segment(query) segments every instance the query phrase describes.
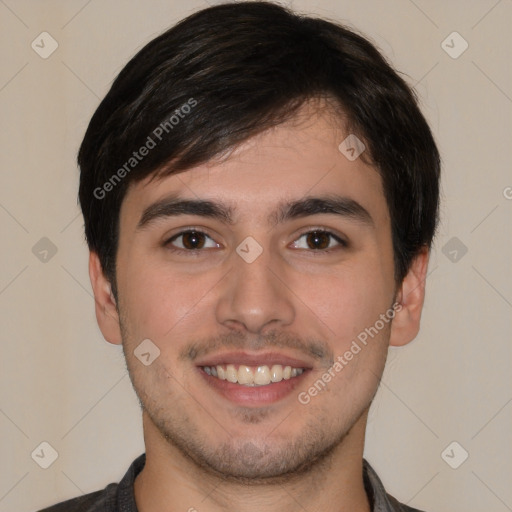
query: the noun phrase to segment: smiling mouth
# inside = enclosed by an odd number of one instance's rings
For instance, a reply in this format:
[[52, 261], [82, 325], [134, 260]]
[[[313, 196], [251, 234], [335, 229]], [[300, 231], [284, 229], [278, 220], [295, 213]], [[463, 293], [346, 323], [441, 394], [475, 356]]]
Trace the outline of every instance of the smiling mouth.
[[276, 364], [269, 367], [268, 365], [254, 366], [228, 364], [226, 365], [204, 366], [200, 367], [206, 374], [217, 379], [227, 381], [231, 383], [249, 387], [265, 386], [274, 383], [278, 383], [284, 380], [289, 380], [302, 375], [306, 369], [284, 365]]

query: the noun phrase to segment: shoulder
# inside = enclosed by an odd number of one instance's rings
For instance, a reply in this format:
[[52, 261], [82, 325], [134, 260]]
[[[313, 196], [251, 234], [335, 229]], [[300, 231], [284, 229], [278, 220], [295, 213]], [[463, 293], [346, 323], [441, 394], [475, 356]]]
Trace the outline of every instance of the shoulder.
[[135, 478], [145, 465], [145, 452], [134, 460], [119, 483], [110, 483], [104, 489], [62, 502], [40, 510], [37, 512], [117, 512], [120, 504], [124, 512], [136, 512], [137, 508], [136, 506], [133, 487]]
[[104, 489], [62, 502], [40, 510], [37, 512], [109, 512], [112, 510], [113, 500], [118, 484], [113, 484], [109, 485]]
[[375, 471], [366, 459], [363, 459], [363, 476], [365, 484], [365, 488], [370, 499], [373, 512], [425, 512], [401, 503], [395, 498], [387, 493], [381, 480]]

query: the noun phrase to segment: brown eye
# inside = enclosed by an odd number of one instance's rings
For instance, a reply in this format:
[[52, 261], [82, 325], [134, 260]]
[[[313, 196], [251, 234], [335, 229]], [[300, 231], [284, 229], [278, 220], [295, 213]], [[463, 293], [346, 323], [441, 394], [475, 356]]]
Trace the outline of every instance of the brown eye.
[[183, 234], [182, 239], [183, 246], [187, 249], [199, 249], [203, 247], [204, 243], [204, 234], [197, 232], [191, 231]]
[[[209, 248], [218, 247], [218, 245], [206, 234], [200, 231], [192, 230], [188, 230], [176, 234], [165, 243], [166, 246], [170, 246], [171, 250], [182, 251], [191, 251], [200, 250], [206, 247], [207, 239], [211, 240]], [[178, 241], [181, 237], [181, 243]]]
[[330, 235], [324, 232], [311, 232], [306, 235], [306, 240], [310, 248], [323, 250], [328, 248], [330, 243]]
[[[314, 230], [302, 234], [295, 243], [296, 248], [312, 250], [316, 252], [329, 252], [333, 249], [338, 248], [335, 246], [347, 247], [348, 245], [345, 241], [331, 232], [323, 230]], [[304, 239], [305, 243], [298, 243], [300, 239]], [[334, 245], [332, 245], [332, 240], [336, 241]]]

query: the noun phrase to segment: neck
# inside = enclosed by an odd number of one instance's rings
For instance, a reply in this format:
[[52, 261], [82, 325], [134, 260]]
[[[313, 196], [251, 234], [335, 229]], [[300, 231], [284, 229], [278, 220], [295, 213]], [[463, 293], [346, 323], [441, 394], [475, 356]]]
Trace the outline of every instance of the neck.
[[146, 462], [143, 469], [136, 478], [134, 486], [136, 503], [139, 512], [255, 512], [263, 509], [269, 512], [296, 512], [298, 507], [308, 511], [337, 512], [343, 511], [360, 512], [370, 512], [370, 507], [364, 487], [362, 468], [363, 447], [367, 415], [367, 410], [350, 431], [329, 455], [302, 474], [288, 475], [281, 480], [253, 485], [225, 479], [220, 475], [208, 472], [183, 455], [176, 447], [164, 439], [145, 412], [143, 414], [144, 435], [146, 448]]

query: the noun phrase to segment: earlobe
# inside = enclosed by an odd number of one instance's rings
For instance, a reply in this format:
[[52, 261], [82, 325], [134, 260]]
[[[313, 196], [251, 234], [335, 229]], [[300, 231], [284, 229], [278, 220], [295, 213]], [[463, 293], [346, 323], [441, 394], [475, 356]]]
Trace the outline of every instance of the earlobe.
[[106, 341], [115, 344], [121, 344], [122, 341], [120, 328], [119, 317], [110, 281], [106, 277], [97, 253], [91, 251], [89, 257], [89, 273], [94, 295], [96, 316], [99, 327]]
[[405, 345], [414, 339], [418, 333], [420, 325], [421, 314], [424, 302], [425, 290], [425, 284], [427, 273], [429, 254], [428, 248], [424, 247], [415, 257], [412, 262], [409, 270], [402, 282], [397, 294], [396, 301], [399, 305], [395, 309], [395, 316], [391, 325], [390, 346], [401, 346]]

